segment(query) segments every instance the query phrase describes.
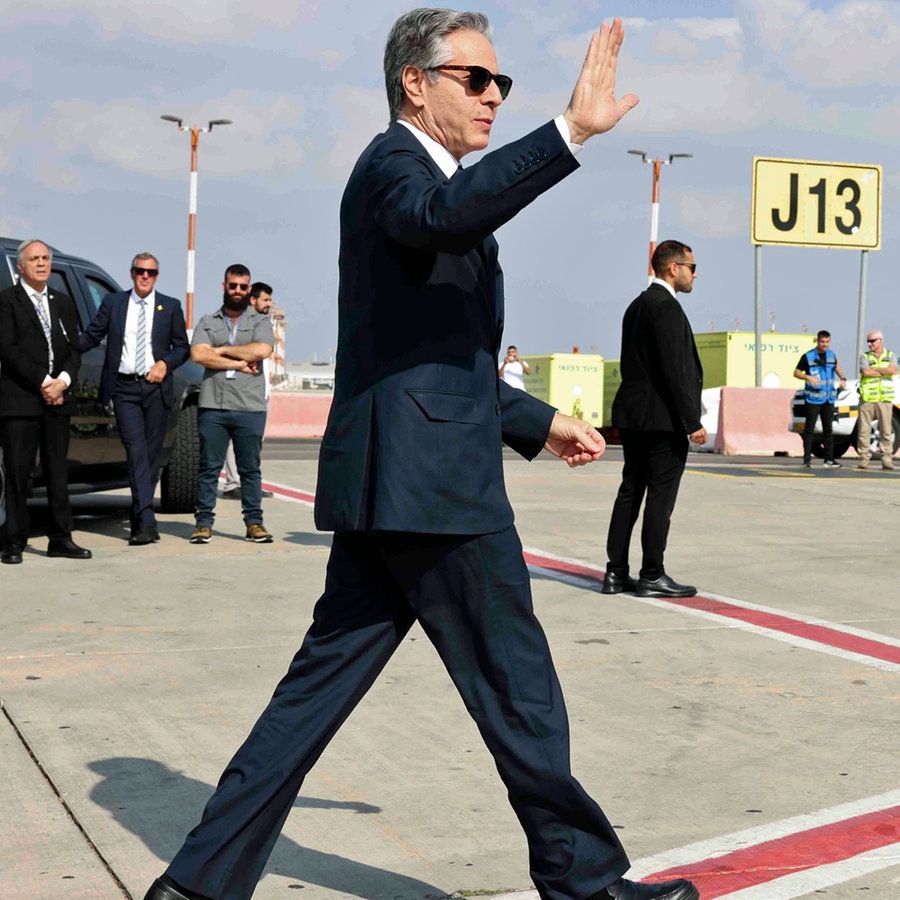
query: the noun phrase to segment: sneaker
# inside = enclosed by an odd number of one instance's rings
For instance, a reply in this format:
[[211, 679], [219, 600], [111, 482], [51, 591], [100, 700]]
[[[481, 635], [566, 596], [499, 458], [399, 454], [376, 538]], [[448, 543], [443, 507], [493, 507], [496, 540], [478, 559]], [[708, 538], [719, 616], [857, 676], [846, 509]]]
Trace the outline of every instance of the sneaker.
[[236, 500], [240, 501], [242, 497], [241, 487], [236, 487], [228, 490], [223, 490], [222, 497], [225, 499]]
[[267, 532], [262, 524], [253, 523], [247, 526], [245, 541], [260, 543], [269, 543], [273, 541], [273, 536]]
[[194, 544], [205, 544], [210, 542], [212, 535], [211, 527], [205, 526], [201, 526], [197, 525], [194, 529], [190, 538], [190, 542]]
[[841, 468], [842, 464], [836, 461], [832, 460], [827, 460], [822, 464], [826, 468]]

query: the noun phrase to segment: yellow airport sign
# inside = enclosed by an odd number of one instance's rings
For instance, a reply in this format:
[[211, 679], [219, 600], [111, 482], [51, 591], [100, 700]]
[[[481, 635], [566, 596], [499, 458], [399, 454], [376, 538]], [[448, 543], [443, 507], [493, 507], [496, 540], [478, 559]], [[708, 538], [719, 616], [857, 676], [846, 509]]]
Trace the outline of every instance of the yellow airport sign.
[[813, 246], [865, 250], [881, 250], [881, 200], [882, 166], [754, 157], [751, 241], [755, 244], [773, 244], [795, 246]]

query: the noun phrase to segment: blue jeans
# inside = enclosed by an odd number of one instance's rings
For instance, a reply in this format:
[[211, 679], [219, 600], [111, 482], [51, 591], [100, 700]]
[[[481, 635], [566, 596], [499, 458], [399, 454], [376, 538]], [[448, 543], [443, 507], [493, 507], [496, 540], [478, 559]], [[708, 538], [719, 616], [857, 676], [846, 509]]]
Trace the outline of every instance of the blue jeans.
[[229, 442], [234, 446], [237, 468], [241, 480], [243, 520], [246, 525], [262, 524], [260, 451], [266, 422], [267, 411], [252, 412], [199, 408], [198, 413], [198, 428], [200, 439], [200, 464], [198, 476], [197, 506], [195, 513], [196, 525], [212, 527], [217, 496], [217, 487]]

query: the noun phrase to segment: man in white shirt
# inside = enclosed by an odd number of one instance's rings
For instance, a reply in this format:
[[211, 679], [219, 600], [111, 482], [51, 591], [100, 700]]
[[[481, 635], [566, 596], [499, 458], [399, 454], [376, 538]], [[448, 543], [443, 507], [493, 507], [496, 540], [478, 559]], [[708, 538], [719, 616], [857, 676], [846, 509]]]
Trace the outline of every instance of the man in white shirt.
[[511, 386], [520, 390], [525, 390], [525, 384], [524, 377], [530, 374], [530, 368], [527, 362], [519, 357], [517, 349], [514, 345], [509, 345], [505, 359], [499, 369], [499, 377], [505, 382]]

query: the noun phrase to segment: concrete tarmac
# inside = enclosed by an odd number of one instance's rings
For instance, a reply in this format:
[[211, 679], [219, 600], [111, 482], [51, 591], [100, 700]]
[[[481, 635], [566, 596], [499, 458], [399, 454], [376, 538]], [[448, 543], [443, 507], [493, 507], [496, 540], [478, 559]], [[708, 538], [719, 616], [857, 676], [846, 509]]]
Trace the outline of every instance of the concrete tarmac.
[[[3, 622], [0, 634], [0, 747], [6, 776], [0, 780], [0, 900], [142, 897], [195, 822], [220, 773], [259, 714], [302, 639], [323, 581], [331, 535], [315, 532], [310, 505], [278, 498], [265, 502], [266, 524], [277, 539], [271, 546], [245, 543], [238, 502], [219, 500], [213, 542], [190, 545], [191, 516], [160, 516], [161, 544], [127, 547], [127, 498], [121, 493], [75, 499], [78, 541], [95, 552], [89, 563], [44, 558], [45, 539], [35, 537], [22, 565], [0, 570]], [[552, 647], [572, 720], [573, 770], [605, 809], [634, 861], [729, 835], [897, 791], [899, 671], [828, 653], [626, 595], [606, 597], [594, 586], [537, 573], [532, 579], [535, 605]], [[524, 840], [489, 756], [429, 642], [416, 627], [308, 777], [254, 898], [395, 900], [494, 895], [532, 898]], [[692, 453], [676, 508], [666, 561], [669, 573], [708, 592], [900, 642], [897, 596], [900, 475], [810, 470], [761, 459], [742, 465]], [[603, 568], [605, 533], [621, 470], [621, 456], [611, 451], [609, 458], [574, 472], [555, 460], [506, 460], [507, 481], [525, 548]], [[870, 898], [900, 897], [900, 831], [882, 864], [861, 875], [827, 869], [825, 889], [711, 896]], [[316, 489], [313, 458], [264, 461], [265, 480], [311, 493]]]

